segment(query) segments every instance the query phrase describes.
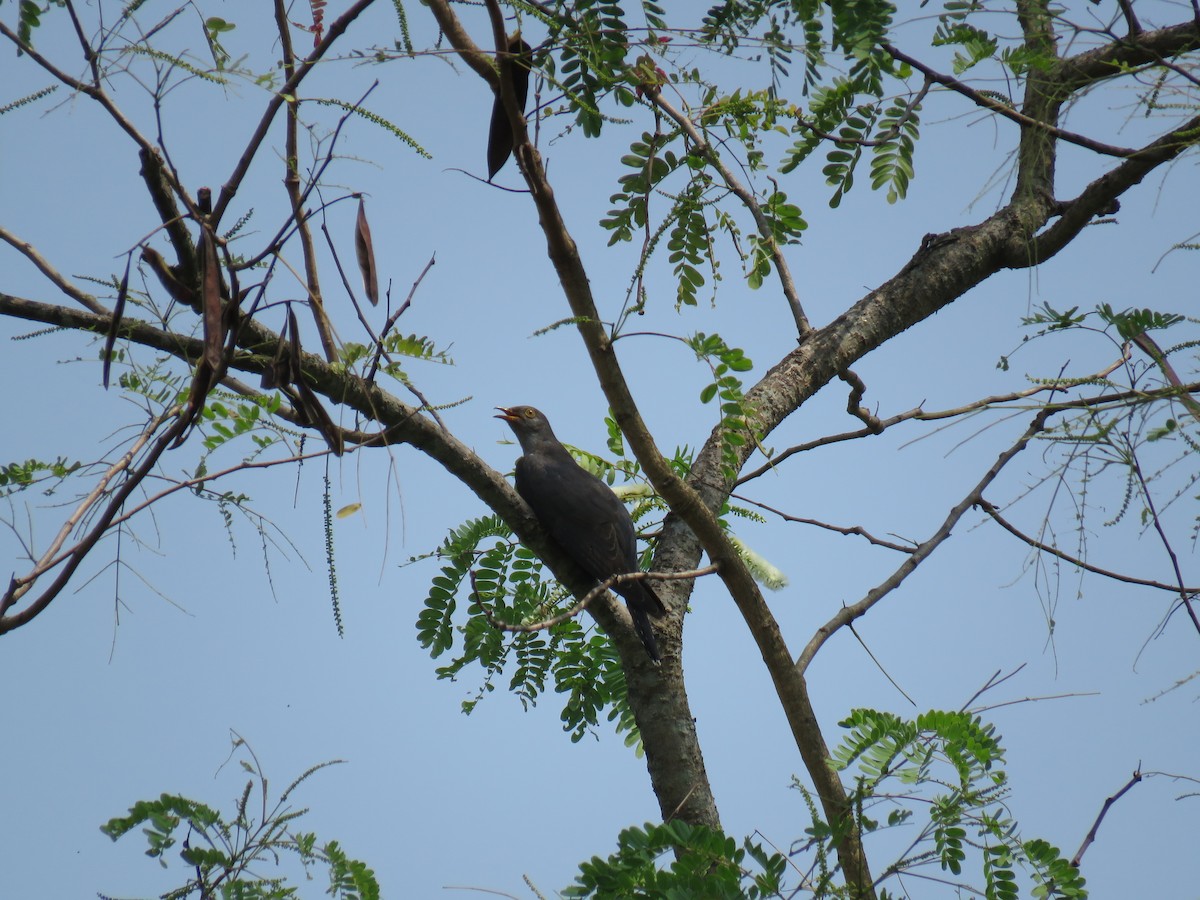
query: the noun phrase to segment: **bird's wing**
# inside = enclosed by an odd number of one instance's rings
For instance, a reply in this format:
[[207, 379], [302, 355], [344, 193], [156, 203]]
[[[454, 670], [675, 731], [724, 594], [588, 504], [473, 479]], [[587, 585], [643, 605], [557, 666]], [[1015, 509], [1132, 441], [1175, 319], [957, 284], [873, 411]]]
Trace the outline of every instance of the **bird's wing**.
[[[638, 571], [635, 530], [627, 509], [611, 489], [598, 478], [580, 467], [565, 454], [539, 453], [523, 455], [516, 463], [516, 488], [551, 537], [577, 565], [599, 582], [615, 575]], [[651, 586], [642, 580], [619, 585], [614, 588], [627, 602], [637, 632], [652, 659], [658, 660], [660, 656], [648, 616], [663, 617], [667, 610]]]
[[561, 460], [526, 455], [518, 460], [516, 468], [516, 489], [531, 507], [541, 523], [560, 546], [582, 568], [598, 580], [637, 570], [634, 528], [627, 510], [608, 486], [567, 457]]

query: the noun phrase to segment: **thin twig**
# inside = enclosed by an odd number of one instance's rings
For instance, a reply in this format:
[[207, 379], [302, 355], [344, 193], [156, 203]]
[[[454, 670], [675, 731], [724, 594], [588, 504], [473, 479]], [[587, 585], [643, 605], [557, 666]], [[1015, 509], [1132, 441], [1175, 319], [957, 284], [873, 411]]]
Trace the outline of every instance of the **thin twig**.
[[475, 571], [471, 569], [470, 576], [473, 599], [479, 606], [490, 625], [499, 630], [511, 632], [535, 632], [548, 629], [571, 619], [583, 611], [598, 597], [615, 585], [644, 579], [661, 580], [685, 580], [717, 573], [721, 567], [715, 564], [694, 570], [674, 573], [650, 572], [632, 572], [613, 576], [598, 584], [568, 610], [550, 618], [531, 623], [512, 624], [501, 621], [496, 617], [484, 602], [477, 589]]
[[880, 47], [896, 60], [909, 64], [928, 78], [966, 97], [979, 106], [996, 113], [1019, 124], [1040, 129], [1059, 139], [1085, 148], [1100, 154], [1128, 159], [1143, 151], [1138, 148], [1121, 147], [1102, 143], [1082, 135], [1070, 132], [1019, 112], [1014, 108], [977, 91], [957, 79], [941, 73], [885, 42]]
[[875, 434], [881, 433], [884, 427], [876, 415], [872, 414], [869, 410], [860, 405], [866, 391], [866, 386], [861, 377], [851, 370], [847, 369], [838, 374], [840, 379], [851, 386], [852, 390], [848, 398], [846, 408], [848, 413], [862, 421], [870, 433]]
[[917, 706], [916, 702], [912, 699], [886, 670], [851, 623], [848, 627], [877, 668], [885, 677], [897, 690], [913, 707]]
[[[160, 458], [189, 427], [188, 419], [180, 414], [180, 407], [173, 407], [152, 420], [129, 451], [109, 469], [64, 525], [58, 536], [30, 573], [19, 579], [14, 576], [6, 592], [0, 596], [0, 635], [27, 623], [40, 614], [57, 597], [94, 546], [108, 531], [111, 522], [134, 489], [143, 481]], [[55, 567], [59, 567], [58, 574], [46, 590], [20, 611], [9, 613], [13, 605], [30, 590], [40, 577]], [[85, 536], [66, 554], [55, 556], [69, 534], [85, 515], [91, 515], [99, 510]], [[109, 494], [106, 487], [120, 474], [126, 475], [120, 485]], [[156, 430], [169, 420], [170, 425], [146, 448]], [[133, 459], [143, 448], [147, 451], [137, 467], [132, 467]], [[101, 498], [107, 495], [109, 500], [101, 506]]]
[[1080, 691], [1049, 695], [1023, 697], [972, 708], [968, 711], [977, 714], [989, 711], [1023, 703], [1041, 702], [1048, 700], [1071, 699], [1086, 697], [1101, 696], [1101, 691]]
[[1144, 500], [1152, 518], [1153, 526], [1161, 541], [1169, 557], [1176, 579], [1176, 590], [1179, 595], [1181, 604], [1186, 610], [1197, 632], [1200, 633], [1200, 621], [1191, 601], [1195, 593], [1185, 586], [1178, 558], [1162, 525], [1150, 491], [1135, 452], [1130, 448], [1130, 460], [1132, 468], [1141, 487]]
[[375, 0], [357, 0], [344, 13], [331, 23], [325, 36], [318, 45], [297, 67], [293, 74], [272, 97], [228, 180], [222, 185], [220, 194], [214, 205], [212, 220], [214, 225], [220, 221], [227, 207], [234, 197], [258, 152], [280, 107], [288, 97], [294, 97], [300, 84], [330, 48], [349, 26]]
[[952, 508], [943, 523], [932, 536], [918, 546], [890, 577], [867, 593], [860, 601], [843, 607], [824, 625], [817, 630], [794, 664], [801, 673], [806, 670], [821, 647], [837, 630], [864, 615], [876, 604], [900, 585], [950, 534], [964, 514], [977, 504], [983, 493], [1006, 465], [1022, 451], [1034, 437], [1045, 429], [1047, 420], [1055, 411], [1048, 405], [1036, 414], [1029, 426], [1019, 439], [1000, 456], [975, 487], [957, 504]]
[[916, 542], [906, 545], [892, 542], [876, 537], [859, 526], [839, 526], [809, 518], [796, 516], [790, 514], [759, 501], [753, 500], [737, 493], [730, 493], [730, 498], [746, 503], [771, 513], [786, 521], [800, 524], [810, 525], [844, 535], [862, 537], [873, 545], [910, 554], [916, 551]]
[[[954, 408], [929, 412], [920, 406], [884, 419], [877, 419], [879, 430], [868, 428], [821, 437], [786, 449], [773, 455], [766, 464], [738, 478], [737, 486], [771, 472], [784, 460], [793, 455], [828, 445], [877, 435], [896, 425], [910, 420], [931, 421], [956, 417], [1017, 402], [1044, 392], [1059, 392], [1106, 379], [1108, 375], [1126, 363], [1128, 357], [1123, 357], [1101, 371], [1092, 375], [1066, 381], [1055, 381], [1008, 394], [991, 396]], [[1134, 390], [1061, 402], [1051, 405], [1057, 411], [1072, 409], [1104, 408], [1192, 394], [1200, 392], [1200, 382], [1192, 382], [1176, 386], [1171, 386], [1152, 391]]]
[[1183, 592], [1185, 596], [1200, 593], [1200, 587], [1183, 587], [1127, 575], [1098, 567], [1024, 533], [1003, 517], [996, 506], [985, 499], [981, 497], [977, 506], [1008, 532], [1033, 548], [1051, 555], [1082, 569], [1118, 581], [1178, 593]]
[[1128, 791], [1144, 779], [1139, 765], [1132, 775], [1129, 781], [1115, 794], [1106, 799], [1095, 821], [1071, 861], [1073, 867], [1078, 868], [1085, 852], [1094, 841], [1102, 821], [1111, 807]]
[[725, 164], [711, 144], [690, 119], [667, 101], [660, 89], [644, 91], [644, 96], [649, 103], [663, 112], [680, 127], [692, 142], [694, 152], [704, 157], [720, 176], [725, 184], [738, 198], [754, 218], [762, 244], [769, 250], [779, 278], [782, 289], [792, 313], [800, 341], [809, 335], [812, 329], [799, 298], [799, 294], [788, 264], [771, 226], [756, 197]]
[[1018, 674], [1027, 664], [1023, 663], [1008, 674], [1001, 677], [1001, 670], [997, 670], [960, 708], [960, 711], [968, 709], [975, 700], [988, 691], [992, 689]]

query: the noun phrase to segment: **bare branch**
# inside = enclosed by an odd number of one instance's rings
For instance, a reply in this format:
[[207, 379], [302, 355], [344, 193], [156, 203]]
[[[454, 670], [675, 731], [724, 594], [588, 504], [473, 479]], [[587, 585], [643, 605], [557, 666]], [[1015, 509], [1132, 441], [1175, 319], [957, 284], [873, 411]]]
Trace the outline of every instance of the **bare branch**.
[[32, 244], [19, 238], [0, 224], [0, 239], [8, 243], [25, 256], [61, 291], [95, 314], [104, 315], [108, 310], [92, 295], [82, 291], [76, 287], [39, 253]]
[[904, 553], [913, 553], [917, 549], [915, 544], [902, 544], [889, 541], [876, 537], [859, 526], [839, 526], [814, 519], [796, 516], [790, 514], [771, 506], [736, 493], [730, 493], [730, 498], [749, 504], [778, 516], [785, 521], [813, 526], [848, 536], [860, 536], [867, 540], [870, 544]]
[[[1096, 374], [1063, 381], [1058, 380], [1037, 385], [1022, 391], [990, 396], [955, 408], [937, 411], [927, 411], [920, 406], [881, 420], [871, 414], [867, 428], [819, 438], [786, 449], [772, 456], [766, 464], [740, 477], [735, 484], [739, 486], [772, 470], [790, 456], [831, 444], [877, 435], [899, 423], [911, 420], [930, 421], [954, 417], [1027, 399], [1041, 393], [1056, 392], [1103, 380], [1128, 360], [1127, 354]], [[1200, 382], [1189, 385], [1178, 385], [1178, 391], [1200, 391]], [[848, 401], [848, 409], [857, 402], [853, 393]], [[1135, 396], [1145, 398], [1145, 394], [1139, 391]], [[1110, 397], [1105, 399], [1119, 402], [1118, 398]]]
[[977, 91], [957, 79], [939, 72], [895, 47], [885, 43], [882, 48], [896, 60], [906, 63], [930, 79], [966, 97], [979, 106], [1021, 125], [1042, 130], [1056, 138], [1085, 148], [1100, 154], [1122, 158], [1132, 157], [1141, 152], [1137, 149], [1106, 144], [1076, 133], [1070, 132], [1020, 112], [1015, 108]]
[[1142, 490], [1143, 498], [1149, 511], [1153, 525], [1169, 557], [1176, 579], [1176, 589], [1179, 595], [1180, 604], [1185, 608], [1197, 632], [1200, 633], [1200, 620], [1192, 603], [1194, 592], [1185, 587], [1179, 561], [1163, 526], [1148, 485], [1135, 452], [1130, 448], [1129, 458], [1134, 473]]
[[[1011, 534], [1034, 549], [1054, 556], [1079, 568], [1117, 581], [1178, 593], [1182, 590], [1179, 585], [1173, 585], [1147, 579], [1138, 578], [1096, 566], [1078, 557], [1073, 556], [1055, 547], [1024, 533], [1003, 517], [995, 505], [981, 497], [977, 505], [1003, 528]], [[1187, 587], [1182, 589], [1186, 596], [1193, 596], [1200, 592], [1200, 587], [1195, 588]]]
[[[286, 99], [284, 174], [283, 182], [292, 210], [292, 215], [300, 239], [305, 268], [305, 285], [318, 333], [327, 361], [333, 363], [338, 357], [332, 325], [326, 312], [321, 291], [314, 242], [301, 195], [299, 170], [298, 121], [299, 98], [293, 94]], [[291, 24], [287, 16], [284, 0], [274, 0], [275, 19], [280, 42], [284, 76], [290, 82], [296, 73], [296, 60], [291, 41]]]
[[853, 604], [844, 607], [814, 634], [796, 661], [796, 667], [801, 673], [806, 670], [823, 644], [839, 629], [865, 614], [876, 604], [895, 589], [943, 542], [949, 537], [957, 523], [967, 511], [978, 504], [983, 493], [999, 474], [1006, 464], [1025, 449], [1031, 439], [1045, 429], [1045, 425], [1053, 410], [1047, 407], [1035, 415], [1030, 425], [1018, 440], [1001, 455], [976, 486], [957, 504], [953, 507], [942, 524], [932, 536], [918, 546], [890, 577], [867, 593], [864, 598]]
[[325, 36], [309, 55], [297, 65], [295, 70], [269, 102], [231, 175], [222, 187], [214, 208], [212, 218], [214, 226], [219, 223], [250, 167], [280, 107], [290, 98], [294, 97], [300, 84], [358, 16], [372, 4], [375, 0], [356, 0], [345, 12], [331, 23]]
[[[26, 624], [40, 614], [60, 593], [93, 547], [108, 531], [112, 521], [130, 494], [146, 477], [162, 455], [188, 427], [188, 421], [179, 416], [180, 408], [175, 407], [153, 418], [126, 454], [110, 467], [62, 526], [57, 536], [28, 573], [19, 577], [14, 576], [8, 588], [0, 598], [0, 635]], [[41, 577], [57, 568], [59, 573], [39, 596], [17, 612], [9, 612], [33, 587]], [[58, 554], [63, 543], [84, 517], [94, 515], [93, 521], [82, 539], [67, 553]], [[121, 474], [125, 479], [110, 492], [109, 485]], [[151, 439], [167, 421], [171, 423], [151, 444]], [[147, 451], [135, 468], [132, 463], [143, 450]]]
[[1139, 766], [1125, 785], [1116, 793], [1106, 799], [1097, 817], [1085, 838], [1071, 861], [1073, 867], [1078, 868], [1086, 851], [1094, 841], [1100, 826], [1109, 809], [1127, 792], [1144, 779]]

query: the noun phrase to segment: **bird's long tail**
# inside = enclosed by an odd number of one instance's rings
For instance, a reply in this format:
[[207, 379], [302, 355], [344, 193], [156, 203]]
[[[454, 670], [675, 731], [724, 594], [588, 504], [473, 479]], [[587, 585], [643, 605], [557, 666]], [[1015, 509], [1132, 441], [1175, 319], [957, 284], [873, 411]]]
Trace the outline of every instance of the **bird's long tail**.
[[628, 583], [622, 592], [631, 615], [635, 630], [652, 660], [657, 661], [661, 660], [655, 635], [649, 617], [661, 618], [666, 615], [666, 607], [651, 587], [643, 580]]
[[639, 637], [651, 659], [658, 663], [661, 659], [656, 639], [647, 609], [640, 601], [629, 601], [627, 605], [632, 618], [635, 631]]

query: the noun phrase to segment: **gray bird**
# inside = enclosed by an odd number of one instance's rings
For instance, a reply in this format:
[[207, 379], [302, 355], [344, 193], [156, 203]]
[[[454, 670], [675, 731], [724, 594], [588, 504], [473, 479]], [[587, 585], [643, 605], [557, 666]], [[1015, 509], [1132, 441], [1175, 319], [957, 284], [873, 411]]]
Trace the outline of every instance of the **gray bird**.
[[[616, 575], [639, 571], [634, 526], [628, 510], [612, 490], [596, 476], [579, 466], [554, 434], [544, 414], [529, 405], [506, 408], [497, 407], [517, 437], [523, 452], [515, 465], [516, 489], [552, 538], [581, 569], [600, 582]], [[625, 599], [637, 633], [652, 660], [661, 659], [649, 616], [663, 617], [667, 609], [644, 579], [615, 585], [613, 589]]]

